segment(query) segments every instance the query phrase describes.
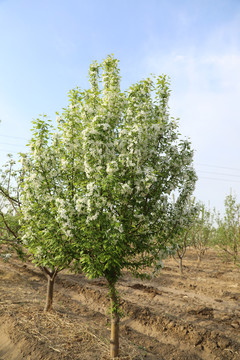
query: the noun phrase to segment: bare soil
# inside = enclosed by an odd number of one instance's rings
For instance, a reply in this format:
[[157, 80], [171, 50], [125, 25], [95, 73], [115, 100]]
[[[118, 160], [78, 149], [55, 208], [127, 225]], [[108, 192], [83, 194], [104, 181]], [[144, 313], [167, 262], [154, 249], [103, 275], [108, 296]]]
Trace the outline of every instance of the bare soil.
[[[165, 266], [158, 276], [149, 281], [135, 279], [127, 271], [119, 281], [118, 288], [122, 298], [123, 317], [120, 328], [120, 360], [217, 360], [240, 359], [240, 270], [229, 263], [223, 263], [214, 250], [209, 250], [199, 266], [197, 266], [196, 255], [191, 248], [184, 259], [184, 273], [180, 276], [177, 263], [172, 258], [165, 260]], [[0, 360], [109, 360], [109, 341], [110, 331], [108, 291], [104, 279], [89, 280], [81, 274], [60, 273], [56, 280], [54, 298], [54, 310], [48, 314], [43, 312], [46, 288], [46, 280], [41, 271], [30, 264], [24, 264], [15, 258], [6, 263], [0, 261]]]

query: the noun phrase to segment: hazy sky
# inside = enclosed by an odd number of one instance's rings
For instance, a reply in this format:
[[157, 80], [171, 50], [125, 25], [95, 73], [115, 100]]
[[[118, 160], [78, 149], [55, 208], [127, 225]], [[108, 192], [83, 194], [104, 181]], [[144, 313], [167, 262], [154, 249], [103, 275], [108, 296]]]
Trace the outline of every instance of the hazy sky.
[[0, 120], [0, 165], [5, 162], [7, 153], [13, 153], [15, 157], [19, 151], [24, 151], [24, 146], [29, 138], [33, 119], [44, 113], [55, 119], [55, 111], [59, 111], [68, 104], [67, 92], [77, 86], [84, 88], [88, 87], [87, 77], [89, 64], [94, 60], [100, 61], [112, 52], [120, 61], [123, 90], [133, 83], [138, 81], [152, 73], [159, 74], [165, 73], [171, 77], [172, 96], [170, 101], [171, 115], [180, 118], [181, 133], [191, 139], [195, 153], [195, 166], [199, 178], [194, 196], [205, 203], [220, 210], [224, 208], [224, 199], [231, 189], [238, 195], [240, 191], [240, 14], [240, 0], [234, 0], [110, 0], [0, 0]]

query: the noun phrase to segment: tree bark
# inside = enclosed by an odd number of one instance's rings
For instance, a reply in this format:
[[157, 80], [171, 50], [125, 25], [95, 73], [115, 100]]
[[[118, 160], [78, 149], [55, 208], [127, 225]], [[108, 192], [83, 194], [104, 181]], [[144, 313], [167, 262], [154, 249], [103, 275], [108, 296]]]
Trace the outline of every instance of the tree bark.
[[202, 258], [202, 254], [200, 253], [198, 253], [197, 256], [198, 259], [197, 264], [200, 265]]
[[47, 292], [45, 305], [44, 310], [44, 312], [47, 312], [51, 310], [52, 309], [53, 299], [53, 293], [55, 277], [54, 279], [52, 278], [48, 275]]
[[181, 276], [183, 273], [183, 263], [182, 258], [179, 258], [179, 269]]
[[111, 301], [111, 329], [110, 350], [110, 358], [114, 358], [118, 357], [119, 353], [119, 324], [120, 320], [119, 313], [119, 301], [116, 290], [115, 285], [116, 284], [110, 283], [109, 282], [109, 286], [110, 292], [109, 293]]
[[119, 353], [119, 315], [115, 313], [112, 313], [111, 322], [111, 331], [110, 350], [110, 356], [111, 358], [115, 358], [118, 357]]
[[42, 270], [43, 270], [47, 278], [47, 289], [46, 300], [44, 310], [44, 312], [47, 312], [52, 310], [53, 299], [53, 295], [55, 279], [57, 275], [58, 271], [57, 269], [53, 271], [49, 271], [48, 269], [44, 267]]

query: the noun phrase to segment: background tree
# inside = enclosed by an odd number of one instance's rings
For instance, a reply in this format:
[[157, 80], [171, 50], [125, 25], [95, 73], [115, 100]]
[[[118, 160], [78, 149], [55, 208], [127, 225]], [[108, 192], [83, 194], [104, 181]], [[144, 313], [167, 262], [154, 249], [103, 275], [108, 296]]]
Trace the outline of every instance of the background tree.
[[198, 260], [198, 264], [200, 264], [202, 259], [202, 258], [206, 252], [212, 240], [212, 235], [214, 230], [213, 221], [213, 216], [210, 210], [207, 210], [204, 204], [199, 204], [199, 209], [198, 216], [195, 218], [191, 232], [191, 236], [192, 238], [191, 240], [192, 244], [196, 251]]
[[240, 205], [237, 201], [237, 197], [229, 193], [225, 200], [225, 213], [223, 217], [218, 214], [217, 221], [218, 227], [216, 233], [216, 245], [221, 249], [222, 253], [224, 253], [226, 257], [231, 259], [235, 264], [240, 264]]
[[178, 232], [174, 238], [173, 247], [173, 257], [178, 261], [180, 274], [183, 274], [183, 259], [186, 253], [187, 248], [192, 245], [192, 229], [193, 227], [199, 212], [199, 205], [195, 203], [195, 198], [191, 198], [186, 206], [185, 211], [187, 211], [187, 215], [184, 214], [182, 218], [183, 219], [181, 228], [180, 226]]
[[11, 255], [14, 251], [20, 258], [24, 259], [24, 254], [21, 240], [19, 232], [20, 227], [19, 224], [19, 215], [20, 209], [19, 192], [19, 188], [17, 180], [20, 173], [21, 172], [17, 169], [16, 162], [13, 160], [11, 155], [9, 155], [9, 159], [0, 171], [0, 247], [1, 251], [0, 256], [7, 260]]
[[53, 127], [44, 115], [42, 119], [37, 119], [34, 123], [33, 136], [29, 143], [30, 151], [26, 154], [22, 154], [22, 175], [20, 180], [21, 188], [21, 232], [24, 245], [31, 256], [32, 262], [41, 268], [48, 280], [46, 303], [44, 310], [47, 311], [51, 310], [53, 299], [53, 289], [56, 276], [60, 271], [69, 266], [73, 259], [74, 253], [73, 247], [74, 227], [72, 220], [75, 212], [72, 201], [74, 197], [76, 172], [79, 171], [74, 152], [75, 135], [78, 130], [77, 128], [75, 114], [72, 108], [72, 103], [73, 99], [70, 94], [71, 99], [69, 108], [64, 111], [65, 121], [59, 118], [59, 124], [58, 131], [53, 132]]

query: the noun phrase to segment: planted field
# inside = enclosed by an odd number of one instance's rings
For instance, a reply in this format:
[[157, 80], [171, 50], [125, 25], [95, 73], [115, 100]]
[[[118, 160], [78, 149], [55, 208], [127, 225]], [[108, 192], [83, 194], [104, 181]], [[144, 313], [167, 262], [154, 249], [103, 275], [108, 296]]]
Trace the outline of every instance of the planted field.
[[[213, 250], [209, 250], [198, 267], [195, 253], [189, 249], [183, 263], [184, 267], [183, 275], [179, 274], [178, 265], [173, 258], [166, 260], [164, 268], [158, 276], [149, 281], [143, 281], [133, 278], [127, 271], [119, 282], [118, 287], [122, 300], [123, 316], [120, 327], [120, 360], [141, 359], [156, 360], [189, 360], [240, 359], [240, 271], [230, 263], [223, 263]], [[29, 264], [25, 265], [17, 260], [12, 260], [8, 263], [0, 262], [0, 359], [9, 360], [29, 359], [33, 360], [78, 359], [84, 360], [101, 359], [109, 359], [109, 342], [110, 324], [108, 312], [109, 304], [106, 285], [104, 279], [88, 280], [82, 275], [60, 273], [56, 281], [54, 297], [54, 311], [47, 313], [43, 312], [46, 288], [46, 280], [40, 271]]]

